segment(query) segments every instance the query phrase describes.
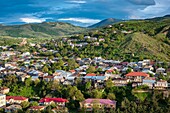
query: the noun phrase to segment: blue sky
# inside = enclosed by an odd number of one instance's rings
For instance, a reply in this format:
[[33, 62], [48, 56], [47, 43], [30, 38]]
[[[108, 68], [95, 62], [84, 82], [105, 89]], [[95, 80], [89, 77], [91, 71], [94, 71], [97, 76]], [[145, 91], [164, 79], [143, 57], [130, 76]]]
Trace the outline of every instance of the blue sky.
[[1, 0], [0, 5], [0, 24], [7, 24], [5, 25], [14, 24], [35, 23], [40, 23], [46, 21], [59, 21], [73, 23], [71, 24], [82, 26], [88, 26], [107, 18], [128, 19], [137, 19], [150, 18], [170, 14], [170, 0]]

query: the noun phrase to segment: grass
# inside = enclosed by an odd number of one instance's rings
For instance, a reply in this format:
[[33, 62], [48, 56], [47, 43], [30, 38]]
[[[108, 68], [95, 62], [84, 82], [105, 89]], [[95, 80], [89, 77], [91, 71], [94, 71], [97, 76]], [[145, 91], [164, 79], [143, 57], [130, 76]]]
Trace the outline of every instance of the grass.
[[150, 97], [150, 93], [148, 92], [144, 92], [140, 93], [134, 93], [134, 96], [141, 100], [142, 101], [144, 101], [149, 95]]

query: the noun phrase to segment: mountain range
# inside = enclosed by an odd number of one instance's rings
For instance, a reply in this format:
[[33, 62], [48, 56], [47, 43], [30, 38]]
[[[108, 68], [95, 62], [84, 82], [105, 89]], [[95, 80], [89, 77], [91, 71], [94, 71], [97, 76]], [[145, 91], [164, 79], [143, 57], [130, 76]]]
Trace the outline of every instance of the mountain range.
[[87, 29], [85, 28], [84, 28], [72, 25], [73, 24], [58, 22], [44, 22], [42, 23], [27, 24], [21, 25], [12, 25], [8, 26], [0, 25], [0, 36], [3, 37], [7, 36], [11, 37], [15, 37], [32, 38], [55, 38], [60, 36], [71, 35], [78, 33], [84, 32]]
[[[63, 36], [76, 34], [85, 32], [90, 29], [99, 28], [105, 27], [109, 25], [112, 25], [119, 22], [123, 22], [126, 20], [117, 19], [113, 18], [109, 18], [104, 20], [103, 20], [100, 22], [90, 26], [87, 28], [76, 26], [73, 25], [68, 23], [58, 22], [52, 22], [34, 23], [33, 25], [33, 23], [21, 25], [12, 25], [8, 26], [0, 24], [0, 37], [4, 37], [6, 36], [11, 37], [15, 37], [32, 38], [37, 38], [35, 37], [42, 38], [48, 37], [50, 38], [54, 38], [59, 36]], [[150, 20], [155, 21], [159, 21], [163, 20], [168, 19], [170, 18], [170, 15], [167, 15], [163, 17], [158, 17], [150, 19], [146, 19], [146, 21]], [[129, 21], [131, 21], [130, 19]]]
[[105, 19], [101, 21], [100, 22], [90, 26], [87, 28], [97, 28], [104, 27], [108, 25], [111, 25], [115, 23], [124, 21], [124, 20], [112, 18], [107, 18], [109, 19]]
[[[130, 20], [126, 21], [112, 18], [106, 19], [102, 21], [87, 28], [80, 27], [72, 25], [68, 23], [56, 22], [45, 22], [36, 24], [14, 25], [9, 26], [1, 25], [0, 26], [0, 37], [4, 38], [9, 37], [15, 39], [12, 37], [18, 38], [16, 37], [40, 39], [47, 38], [56, 38], [62, 36], [67, 36], [69, 35], [74, 36], [81, 33], [83, 36], [90, 35], [93, 37], [103, 38], [108, 41], [100, 43], [107, 48], [106, 49], [102, 49], [100, 52], [98, 47], [93, 51], [98, 52], [95, 54], [100, 54], [109, 56], [110, 53], [110, 58], [111, 58], [116, 55], [120, 58], [128, 59], [129, 58], [129, 53], [135, 55], [132, 59], [143, 57], [154, 59], [162, 59], [170, 62], [170, 15], [167, 15], [163, 17], [158, 17], [150, 19], [140, 20]], [[84, 50], [79, 50], [82, 51]], [[107, 56], [102, 56], [105, 57]]]

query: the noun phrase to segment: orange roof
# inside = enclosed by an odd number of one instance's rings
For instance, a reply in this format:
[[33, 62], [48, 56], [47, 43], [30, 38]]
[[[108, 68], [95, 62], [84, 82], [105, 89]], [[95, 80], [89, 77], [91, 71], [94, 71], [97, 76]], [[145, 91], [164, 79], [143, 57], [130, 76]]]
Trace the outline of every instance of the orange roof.
[[105, 72], [114, 72], [114, 70], [108, 70]]
[[9, 99], [18, 100], [27, 100], [28, 98], [21, 96], [6, 96], [6, 100], [11, 100]]
[[75, 73], [75, 70], [68, 70], [72, 73]]
[[149, 77], [149, 75], [143, 72], [131, 72], [125, 75], [128, 76], [140, 76]]
[[85, 76], [96, 76], [96, 74], [94, 73], [89, 73]]

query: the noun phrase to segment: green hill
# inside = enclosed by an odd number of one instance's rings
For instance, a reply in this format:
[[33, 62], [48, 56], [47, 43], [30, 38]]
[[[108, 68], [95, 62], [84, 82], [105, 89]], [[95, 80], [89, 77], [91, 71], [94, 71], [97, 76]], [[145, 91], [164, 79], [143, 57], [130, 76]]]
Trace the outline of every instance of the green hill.
[[16, 37], [33, 38], [44, 38], [44, 37], [48, 38], [52, 37], [52, 38], [60, 36], [70, 35], [74, 35], [73, 34], [82, 32], [86, 30], [85, 28], [78, 27], [67, 23], [57, 22], [43, 22], [45, 23], [32, 24], [18, 25], [6, 26], [0, 25], [0, 35], [1, 37], [5, 36]]
[[98, 46], [93, 46], [95, 41], [91, 41], [91, 46], [81, 49], [79, 55], [87, 57], [91, 57], [100, 56], [107, 59], [114, 59], [128, 61], [132, 61], [130, 60], [136, 61], [144, 59], [149, 59], [165, 61], [170, 61], [170, 40], [169, 36], [170, 30], [170, 18], [166, 17], [158, 20], [132, 20], [113, 24], [111, 27], [104, 27], [97, 30], [95, 30], [85, 34], [86, 35], [88, 35], [92, 37], [97, 37], [98, 39], [102, 38], [106, 40], [104, 42], [100, 42]]
[[159, 39], [160, 35], [162, 35], [163, 38], [163, 34], [155, 35], [157, 36], [151, 37], [149, 36], [140, 32], [141, 33], [137, 32], [135, 33], [134, 33], [130, 35], [128, 35], [124, 41], [120, 43], [119, 48], [120, 48], [120, 52], [125, 53], [131, 53], [135, 55], [136, 56], [141, 56], [153, 58], [155, 58], [153, 57], [166, 60], [170, 60], [170, 45], [166, 43], [165, 43]]

